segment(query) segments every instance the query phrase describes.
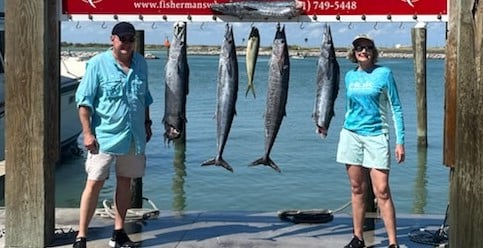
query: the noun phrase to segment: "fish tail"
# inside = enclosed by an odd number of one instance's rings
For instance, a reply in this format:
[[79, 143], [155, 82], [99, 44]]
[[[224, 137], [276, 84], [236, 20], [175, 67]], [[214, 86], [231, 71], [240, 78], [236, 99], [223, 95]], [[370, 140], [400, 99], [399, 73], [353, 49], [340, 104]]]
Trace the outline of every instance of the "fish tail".
[[205, 161], [200, 165], [203, 166], [207, 166], [211, 165], [220, 166], [226, 169], [231, 172], [233, 172], [233, 168], [222, 158], [214, 158]]
[[254, 98], [256, 98], [255, 90], [254, 87], [253, 83], [248, 83], [248, 85], [245, 96], [247, 97], [249, 91], [251, 90]]
[[261, 165], [265, 165], [270, 167], [280, 173], [281, 171], [277, 164], [267, 156], [265, 156], [258, 159], [253, 162], [252, 162], [251, 166]]

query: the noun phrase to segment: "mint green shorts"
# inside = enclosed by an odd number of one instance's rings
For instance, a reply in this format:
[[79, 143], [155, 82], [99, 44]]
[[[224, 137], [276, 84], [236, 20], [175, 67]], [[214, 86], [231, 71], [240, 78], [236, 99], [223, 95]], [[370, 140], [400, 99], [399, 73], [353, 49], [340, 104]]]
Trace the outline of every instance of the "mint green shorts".
[[372, 168], [386, 170], [390, 169], [389, 134], [383, 134], [375, 136], [367, 136], [359, 135], [346, 129], [341, 130], [337, 153], [336, 161], [340, 163], [361, 166], [368, 168]]

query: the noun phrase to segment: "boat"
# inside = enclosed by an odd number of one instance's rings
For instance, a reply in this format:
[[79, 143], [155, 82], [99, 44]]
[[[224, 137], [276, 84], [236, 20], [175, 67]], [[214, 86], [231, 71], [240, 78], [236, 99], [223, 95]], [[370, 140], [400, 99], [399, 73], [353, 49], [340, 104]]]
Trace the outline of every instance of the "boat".
[[147, 59], [159, 59], [159, 57], [151, 53], [147, 53], [143, 56]]
[[[73, 149], [77, 149], [77, 139], [80, 134], [82, 129], [80, 123], [78, 115], [77, 106], [75, 100], [75, 93], [83, 74], [83, 68], [85, 68], [85, 62], [78, 62], [78, 65], [70, 62], [67, 63], [61, 62], [60, 89], [60, 140], [61, 152], [73, 152]], [[0, 161], [5, 160], [5, 96], [4, 91], [5, 85], [3, 67], [0, 74], [0, 154]]]
[[291, 56], [291, 58], [296, 59], [305, 59], [305, 55], [301, 53], [297, 53], [297, 54]]

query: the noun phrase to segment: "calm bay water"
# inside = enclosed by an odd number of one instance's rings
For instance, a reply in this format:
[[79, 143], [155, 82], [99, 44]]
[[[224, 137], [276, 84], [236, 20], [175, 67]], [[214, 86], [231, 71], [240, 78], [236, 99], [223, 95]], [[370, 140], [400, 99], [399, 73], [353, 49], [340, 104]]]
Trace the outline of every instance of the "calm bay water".
[[[185, 147], [165, 146], [163, 139], [162, 117], [164, 112], [164, 74], [165, 54], [158, 54], [162, 59], [148, 61], [150, 73], [150, 85], [155, 101], [151, 108], [154, 136], [147, 147], [147, 168], [143, 183], [144, 196], [152, 200], [160, 209], [173, 210], [246, 210], [275, 211], [283, 209], [312, 209], [317, 208], [336, 209], [350, 201], [349, 185], [344, 166], [335, 162], [336, 147], [343, 120], [345, 100], [343, 82], [336, 103], [336, 115], [332, 121], [327, 139], [320, 139], [315, 133], [314, 124], [311, 117], [315, 94], [316, 58], [292, 59], [287, 113], [271, 154], [273, 160], [281, 167], [281, 174], [266, 166], [249, 167], [250, 163], [261, 156], [264, 150], [264, 117], [269, 57], [259, 57], [255, 74], [256, 99], [250, 94], [245, 98], [246, 83], [245, 56], [239, 56], [240, 85], [237, 112], [223, 156], [235, 170], [231, 173], [220, 167], [200, 167], [201, 162], [216, 155], [216, 124], [214, 118], [216, 99], [217, 56], [189, 56], [190, 73], [190, 89], [187, 106], [187, 139]], [[381, 59], [379, 63], [393, 68], [405, 116], [406, 134], [406, 161], [401, 165], [393, 164], [390, 181], [397, 211], [401, 213], [421, 213], [444, 214], [448, 200], [449, 169], [442, 165], [444, 88], [444, 60], [427, 60], [428, 116], [428, 149], [418, 150], [416, 132], [416, 106], [413, 61], [406, 59]], [[83, 167], [84, 157], [74, 156], [65, 159], [56, 171], [56, 207], [78, 207], [85, 178]], [[101, 193], [100, 201], [112, 198], [115, 180], [112, 176], [106, 183]], [[339, 58], [342, 79], [345, 72], [355, 65], [344, 58]]]

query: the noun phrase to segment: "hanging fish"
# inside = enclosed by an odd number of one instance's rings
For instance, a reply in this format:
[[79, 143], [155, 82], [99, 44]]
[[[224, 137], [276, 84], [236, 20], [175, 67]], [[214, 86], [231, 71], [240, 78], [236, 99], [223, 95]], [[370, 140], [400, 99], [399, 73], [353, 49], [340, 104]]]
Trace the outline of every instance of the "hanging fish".
[[254, 80], [254, 76], [255, 70], [258, 54], [260, 43], [260, 38], [258, 29], [256, 27], [252, 27], [247, 43], [246, 54], [246, 66], [248, 82], [248, 86], [246, 91], [246, 95], [247, 97], [249, 91], [251, 90], [253, 94], [254, 98], [256, 97], [253, 80]]
[[215, 157], [202, 163], [202, 166], [214, 165], [223, 167], [233, 173], [232, 167], [224, 160], [222, 156], [236, 111], [235, 107], [237, 99], [238, 89], [238, 65], [236, 53], [236, 48], [233, 35], [232, 26], [227, 24], [224, 38], [224, 42], [221, 48], [218, 67], [217, 98], [216, 116], [217, 128], [217, 143], [218, 151]]
[[265, 165], [270, 167], [279, 172], [280, 170], [276, 163], [270, 159], [270, 153], [281, 125], [283, 119], [286, 114], [286, 106], [288, 95], [289, 78], [290, 68], [288, 49], [284, 27], [278, 26], [274, 41], [273, 42], [272, 53], [269, 66], [269, 76], [266, 102], [265, 123], [265, 154], [260, 158], [251, 163], [252, 166], [259, 165]]
[[339, 91], [340, 69], [336, 57], [331, 31], [329, 26], [325, 25], [317, 68], [317, 82], [316, 95], [314, 107], [313, 116], [316, 126], [316, 131], [320, 136], [322, 138], [326, 138], [331, 120], [334, 115], [334, 105]]
[[169, 48], [168, 60], [165, 67], [165, 111], [163, 121], [165, 128], [164, 138], [168, 144], [183, 135], [185, 130], [186, 116], [186, 102], [189, 89], [189, 68], [187, 59], [186, 34], [186, 22], [178, 22], [174, 24], [173, 40]]

